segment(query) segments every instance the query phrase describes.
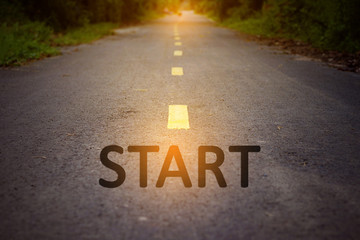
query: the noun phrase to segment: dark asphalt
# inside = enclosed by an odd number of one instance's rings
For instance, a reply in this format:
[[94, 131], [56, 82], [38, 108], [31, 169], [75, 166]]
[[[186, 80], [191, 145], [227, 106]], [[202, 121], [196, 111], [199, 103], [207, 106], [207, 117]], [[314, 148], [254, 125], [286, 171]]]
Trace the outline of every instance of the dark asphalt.
[[[64, 49], [64, 55], [43, 60], [25, 66], [0, 71], [0, 162], [0, 239], [234, 239], [357, 239], [360, 235], [360, 75], [336, 70], [303, 57], [283, 54], [274, 49], [244, 40], [234, 32], [217, 26], [205, 18], [186, 11], [182, 17], [170, 16], [146, 25], [119, 30], [117, 34], [88, 45]], [[204, 189], [197, 186], [197, 148], [202, 145], [219, 146], [225, 152], [225, 160], [221, 168], [228, 186], [224, 188], [219, 187], [213, 174], [207, 173], [207, 185]], [[185, 162], [193, 187], [185, 188], [180, 178], [167, 179], [163, 188], [154, 187], [170, 144], [178, 145]], [[123, 155], [110, 155], [126, 169], [126, 179], [123, 185], [114, 189], [100, 187], [98, 178], [115, 179], [116, 174], [102, 165], [99, 158], [101, 149], [113, 143], [126, 149]], [[139, 154], [126, 152], [129, 145], [160, 145], [160, 153], [148, 153], [148, 188], [139, 188]], [[240, 154], [227, 151], [230, 145], [259, 145], [262, 152], [249, 154], [249, 188], [240, 188]], [[167, 130], [168, 108], [171, 104], [188, 105], [190, 130]], [[174, 28], [176, 24], [183, 46], [174, 46]], [[171, 76], [171, 67], [183, 67], [185, 76]], [[173, 50], [183, 50], [183, 57], [173, 57]]]

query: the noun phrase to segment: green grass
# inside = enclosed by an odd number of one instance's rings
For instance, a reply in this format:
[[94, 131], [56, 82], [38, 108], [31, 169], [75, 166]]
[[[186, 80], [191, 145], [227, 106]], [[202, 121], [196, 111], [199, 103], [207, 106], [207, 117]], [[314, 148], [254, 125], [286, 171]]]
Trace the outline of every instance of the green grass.
[[269, 19], [264, 17], [255, 17], [242, 20], [232, 17], [229, 18], [222, 22], [221, 25], [238, 31], [252, 35], [256, 35], [261, 36], [268, 38], [291, 38], [293, 39], [297, 37], [284, 31], [273, 21], [269, 21]]
[[69, 30], [62, 34], [58, 34], [53, 40], [53, 43], [58, 46], [76, 45], [84, 43], [89, 43], [93, 41], [101, 38], [107, 35], [109, 35], [113, 34], [113, 29], [120, 26], [118, 25], [120, 24], [108, 23], [99, 23], [95, 24], [87, 25], [86, 26]]
[[51, 29], [43, 23], [37, 22], [27, 22], [29, 23], [18, 24], [16, 23], [10, 26], [5, 24], [0, 25], [0, 66], [18, 66], [30, 60], [40, 59], [44, 57], [59, 55], [60, 53], [58, 46], [75, 45], [92, 42], [104, 36], [112, 34], [114, 28], [118, 27], [118, 24], [108, 23], [100, 23], [69, 30], [62, 34], [55, 35]]
[[5, 24], [0, 25], [0, 65], [2, 66], [19, 65], [29, 60], [42, 58], [42, 57], [54, 55], [59, 54], [58, 50], [50, 45], [50, 37], [52, 33], [52, 30], [41, 23], [37, 22], [30, 22], [32, 23], [20, 24], [13, 24], [12, 26], [8, 26]]
[[[326, 50], [333, 50], [345, 52], [358, 52], [360, 49], [360, 41], [357, 39], [339, 33], [334, 34], [331, 29], [326, 31], [325, 33], [320, 30], [322, 29], [315, 25], [308, 24], [304, 26], [294, 23], [289, 23], [285, 26], [281, 27], [279, 23], [268, 17], [264, 16], [258, 16], [242, 20], [232, 16], [220, 23], [220, 25], [248, 34], [268, 38], [291, 39], [308, 43], [319, 49]], [[306, 28], [306, 31], [302, 30]]]

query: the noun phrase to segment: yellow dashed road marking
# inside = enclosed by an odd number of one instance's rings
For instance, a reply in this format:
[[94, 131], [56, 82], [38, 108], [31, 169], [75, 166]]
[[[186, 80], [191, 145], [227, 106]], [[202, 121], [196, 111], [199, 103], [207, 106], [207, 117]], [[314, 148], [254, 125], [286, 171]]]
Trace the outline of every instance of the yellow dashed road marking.
[[[168, 129], [190, 129], [189, 122], [188, 109], [187, 105], [169, 105], [168, 127]], [[178, 42], [173, 43], [176, 46], [181, 46], [182, 44], [180, 41], [180, 37], [178, 31], [177, 25], [175, 25], [174, 28], [174, 40]], [[184, 75], [182, 67], [172, 67], [171, 72], [172, 76], [180, 76]], [[182, 56], [183, 54], [182, 50], [175, 50], [173, 54], [175, 55], [173, 56]]]
[[183, 68], [181, 67], [172, 67], [171, 72], [173, 76], [180, 76], [184, 75], [183, 72]]
[[175, 50], [174, 52], [174, 56], [182, 56], [183, 54], [184, 53], [180, 50]]
[[189, 123], [188, 110], [187, 105], [169, 105], [168, 125], [168, 129], [188, 129], [190, 128]]

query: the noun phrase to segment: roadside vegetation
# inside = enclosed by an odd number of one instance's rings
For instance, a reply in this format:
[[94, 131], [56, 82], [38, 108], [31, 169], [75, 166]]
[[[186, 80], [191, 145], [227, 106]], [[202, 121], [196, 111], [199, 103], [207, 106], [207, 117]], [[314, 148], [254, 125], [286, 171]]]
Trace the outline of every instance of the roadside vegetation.
[[[0, 66], [18, 65], [30, 60], [60, 54], [59, 46], [88, 43], [107, 35], [112, 34], [113, 29], [122, 26], [152, 19], [162, 15], [164, 8], [176, 13], [179, 7], [186, 0], [46, 0], [0, 0]], [[358, 13], [360, 6], [360, 0], [220, 0], [189, 0], [190, 4], [197, 12], [208, 15], [224, 26], [246, 33], [267, 38], [289, 39], [306, 43], [323, 50], [332, 50], [359, 55], [360, 49], [360, 17]]]
[[360, 4], [360, 0], [252, 0], [191, 0], [192, 6], [200, 13], [206, 14], [223, 25], [240, 31], [246, 33], [269, 38], [281, 38], [297, 40], [304, 42], [309, 43], [315, 47], [326, 50], [334, 50], [353, 53], [360, 51], [360, 13], [359, 15]]
[[179, 0], [50, 0], [0, 0], [0, 66], [9, 66], [20, 65], [27, 61], [60, 54], [58, 47], [68, 45], [74, 45], [91, 42], [104, 36], [112, 34], [114, 29], [124, 25], [142, 22], [161, 16], [163, 9], [167, 6], [174, 8], [178, 7], [181, 1]]
[[88, 24], [84, 26], [68, 30], [63, 33], [59, 33], [56, 35], [54, 35], [52, 42], [54, 45], [59, 46], [76, 45], [84, 43], [89, 43], [100, 38], [104, 36], [113, 34], [113, 29], [119, 27], [119, 24], [106, 22], [102, 23]]
[[39, 22], [29, 22], [27, 23], [15, 23], [11, 25], [4, 23], [0, 26], [0, 64], [4, 66], [13, 65], [18, 65], [30, 59], [38, 59], [42, 57], [55, 55], [59, 53], [57, 49], [51, 46], [51, 42], [50, 37], [53, 31], [52, 29], [48, 27], [44, 24]]

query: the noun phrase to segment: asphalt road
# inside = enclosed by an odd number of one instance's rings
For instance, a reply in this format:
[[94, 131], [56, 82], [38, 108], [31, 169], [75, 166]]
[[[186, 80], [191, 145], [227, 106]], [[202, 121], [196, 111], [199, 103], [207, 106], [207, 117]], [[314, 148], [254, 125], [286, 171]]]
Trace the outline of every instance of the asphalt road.
[[[169, 16], [146, 25], [117, 30], [117, 34], [88, 45], [64, 49], [64, 54], [19, 67], [0, 71], [0, 164], [0, 239], [259, 239], [357, 239], [360, 235], [360, 160], [360, 75], [336, 70], [303, 57], [283, 54], [274, 49], [246, 41], [235, 32], [219, 27], [204, 17], [185, 11], [182, 17]], [[227, 188], [220, 188], [213, 174], [208, 171], [205, 188], [198, 188], [198, 146], [213, 145], [221, 148], [226, 155], [221, 169], [227, 184]], [[180, 177], [167, 178], [162, 189], [155, 186], [167, 152], [171, 144], [179, 147], [192, 183], [192, 188], [185, 188]], [[117, 174], [100, 163], [100, 152], [106, 145], [117, 144], [125, 149], [123, 155], [111, 153], [110, 158], [126, 170], [126, 181], [119, 187], [111, 189], [99, 186], [99, 179], [114, 180]], [[249, 187], [243, 189], [240, 184], [240, 153], [229, 153], [228, 147], [233, 145], [259, 145], [262, 152], [249, 154]], [[129, 145], [158, 145], [161, 151], [148, 154], [148, 187], [139, 188], [139, 154], [126, 151]], [[169, 105], [188, 105], [190, 130], [167, 128]], [[183, 76], [172, 76], [171, 67], [183, 67]], [[183, 56], [173, 56], [174, 50], [183, 50]], [[214, 155], [208, 154], [208, 162], [215, 161]], [[182, 46], [174, 46], [174, 42], [181, 42]], [[178, 33], [180, 40], [173, 39]]]

